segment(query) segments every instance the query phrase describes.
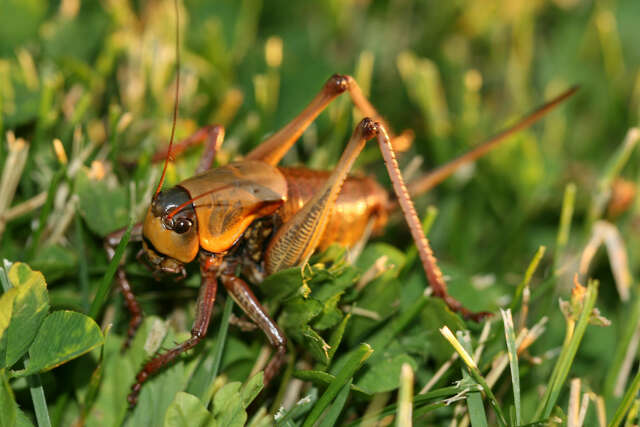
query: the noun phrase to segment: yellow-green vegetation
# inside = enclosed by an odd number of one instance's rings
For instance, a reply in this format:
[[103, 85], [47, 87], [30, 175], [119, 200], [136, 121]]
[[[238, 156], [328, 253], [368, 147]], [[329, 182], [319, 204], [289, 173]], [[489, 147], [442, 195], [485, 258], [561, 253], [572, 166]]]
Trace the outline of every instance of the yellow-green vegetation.
[[[177, 138], [183, 138], [205, 124], [224, 124], [227, 133], [217, 164], [237, 159], [300, 112], [332, 73], [352, 74], [395, 131], [414, 130], [414, 144], [398, 158], [410, 180], [464, 152], [570, 86], [581, 85], [578, 94], [532, 127], [415, 201], [453, 295], [471, 309], [496, 313], [481, 324], [464, 320], [427, 292], [427, 282], [403, 221], [393, 217], [384, 235], [373, 237], [355, 262], [337, 246], [311, 259], [307, 268], [281, 271], [254, 289], [289, 337], [288, 361], [272, 384], [264, 389], [262, 373], [270, 348], [260, 331], [243, 332], [228, 320], [241, 312], [221, 289], [207, 339], [143, 386], [137, 407], [130, 412], [125, 398], [140, 366], [155, 353], [189, 337], [200, 276], [194, 265], [182, 283], [168, 277], [158, 282], [135, 258], [139, 243], [124, 244], [118, 251], [147, 317], [127, 352], [121, 350], [129, 318], [120, 295], [110, 289], [117, 264], [109, 265], [101, 243], [106, 234], [140, 220], [158, 180], [160, 166], [150, 159], [169, 139], [176, 81], [174, 0], [4, 0], [0, 2], [0, 226], [0, 425], [174, 426], [449, 425], [608, 425], [638, 424], [640, 379], [637, 360], [640, 325], [639, 173], [640, 109], [640, 4], [637, 0], [355, 1], [180, 0], [181, 77]], [[304, 134], [282, 163], [329, 170], [336, 162], [359, 118], [346, 96], [335, 101]], [[355, 165], [356, 173], [372, 174], [389, 187], [378, 148], [371, 143]], [[166, 186], [192, 175], [203, 149], [195, 148], [171, 163]]]

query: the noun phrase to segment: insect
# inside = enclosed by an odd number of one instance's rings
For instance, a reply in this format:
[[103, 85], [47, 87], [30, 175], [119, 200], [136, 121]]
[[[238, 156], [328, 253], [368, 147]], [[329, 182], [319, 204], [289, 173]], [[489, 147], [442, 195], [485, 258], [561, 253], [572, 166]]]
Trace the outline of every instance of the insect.
[[[286, 268], [303, 265], [314, 251], [335, 242], [349, 247], [366, 237], [369, 231], [380, 231], [385, 225], [390, 211], [399, 207], [403, 213], [417, 247], [429, 283], [435, 295], [443, 299], [450, 308], [469, 318], [480, 320], [488, 313], [472, 313], [448, 294], [445, 281], [422, 229], [410, 196], [423, 193], [447, 177], [461, 165], [477, 159], [514, 133], [530, 125], [573, 94], [577, 89], [570, 89], [529, 114], [516, 124], [467, 153], [425, 176], [407, 188], [400, 173], [393, 148], [395, 137], [388, 125], [364, 96], [353, 77], [336, 74], [328, 79], [320, 91], [297, 117], [240, 160], [218, 168], [210, 168], [224, 139], [224, 129], [220, 126], [204, 127], [172, 148], [176, 117], [178, 85], [177, 84], [172, 133], [162, 176], [143, 222], [133, 227], [132, 239], [143, 241], [141, 253], [153, 270], [185, 276], [184, 265], [197, 260], [200, 265], [201, 283], [196, 305], [196, 314], [190, 338], [171, 349], [155, 356], [142, 367], [128, 397], [130, 405], [135, 405], [142, 386], [150, 377], [181, 354], [197, 345], [206, 335], [219, 282], [247, 315], [264, 333], [276, 352], [265, 368], [264, 380], [267, 384], [283, 365], [286, 348], [286, 337], [258, 300], [247, 282], [258, 284], [267, 276]], [[335, 169], [330, 172], [278, 167], [278, 163], [310, 124], [341, 93], [347, 93], [356, 107], [365, 117], [356, 127]], [[348, 173], [361, 150], [369, 139], [377, 140], [393, 186], [395, 199], [373, 179], [350, 177]], [[167, 165], [173, 155], [189, 146], [206, 141], [206, 148], [195, 175], [170, 189], [162, 191]], [[142, 320], [142, 313], [122, 267], [116, 272], [116, 280], [131, 314], [127, 342], [133, 337]], [[104, 246], [111, 259], [125, 231], [119, 230], [106, 237]]]

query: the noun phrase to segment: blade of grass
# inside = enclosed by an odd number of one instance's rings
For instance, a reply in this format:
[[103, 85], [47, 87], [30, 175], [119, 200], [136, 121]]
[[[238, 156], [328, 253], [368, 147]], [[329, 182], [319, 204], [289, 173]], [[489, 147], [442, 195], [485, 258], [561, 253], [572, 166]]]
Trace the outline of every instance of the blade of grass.
[[[43, 387], [41, 379], [39, 374], [35, 374], [27, 377], [27, 382], [29, 387], [38, 426], [41, 427], [51, 427], [51, 423]], [[28, 363], [28, 357], [24, 356], [25, 367]]]
[[134, 219], [132, 217], [122, 238], [116, 249], [114, 256], [110, 262], [100, 284], [90, 308], [89, 312], [89, 316], [96, 320], [107, 297], [115, 274], [130, 238], [132, 229], [134, 225]]
[[630, 386], [627, 390], [611, 421], [608, 425], [610, 427], [617, 427], [622, 421], [626, 414], [630, 409], [640, 390], [640, 370], [639, 370], [633, 380]]
[[[418, 418], [418, 413], [423, 414], [441, 406], [437, 406], [425, 411], [420, 410], [424, 407], [430, 407], [435, 404], [439, 404], [441, 402], [430, 403], [433, 399], [440, 398], [448, 398], [460, 393], [463, 389], [459, 386], [449, 386], [433, 390], [422, 394], [420, 394], [415, 396], [413, 402], [414, 418]], [[362, 424], [391, 415], [396, 413], [398, 409], [397, 403], [393, 403], [383, 408], [380, 412], [363, 417], [355, 420], [346, 425], [348, 427]]]
[[617, 394], [618, 386], [622, 380], [624, 385], [628, 379], [628, 374], [627, 370], [630, 370], [631, 364], [629, 363], [629, 368], [622, 371], [625, 361], [629, 358], [633, 361], [637, 348], [630, 348], [634, 335], [640, 326], [640, 294], [635, 296], [635, 301], [630, 313], [623, 317], [625, 326], [621, 339], [617, 343], [614, 357], [607, 375], [603, 393], [605, 397], [618, 396], [622, 395], [622, 389]]
[[78, 278], [80, 285], [82, 300], [82, 306], [84, 311], [86, 312], [90, 309], [89, 296], [89, 279], [88, 266], [85, 247], [82, 220], [79, 214], [76, 214], [74, 219], [75, 221], [75, 242], [78, 255]]
[[408, 363], [404, 363], [401, 368], [400, 381], [400, 386], [398, 396], [398, 414], [396, 418], [396, 427], [412, 427], [413, 388], [414, 382], [414, 375], [411, 367]]
[[10, 282], [9, 281], [6, 271], [11, 267], [12, 263], [9, 261], [5, 259], [3, 259], [3, 264], [0, 268], [0, 284], [2, 285], [3, 293], [8, 291], [12, 286]]
[[63, 164], [54, 175], [51, 181], [47, 194], [47, 198], [39, 216], [37, 231], [33, 235], [31, 241], [26, 250], [26, 259], [30, 260], [33, 259], [36, 253], [49, 216], [53, 208], [54, 197], [62, 180], [66, 176], [67, 166]]
[[331, 406], [327, 411], [323, 419], [318, 425], [318, 427], [331, 427], [335, 425], [340, 414], [346, 402], [350, 392], [350, 388], [352, 383], [352, 378], [342, 388], [336, 397], [333, 404]]
[[[407, 309], [400, 313], [392, 320], [371, 337], [368, 341], [373, 349], [382, 349], [399, 333], [408, 326], [412, 319], [417, 316], [428, 302], [429, 296], [424, 294]], [[331, 368], [332, 373], [341, 369], [353, 354], [360, 350], [356, 348], [342, 356], [334, 362]]]
[[515, 292], [513, 300], [509, 308], [511, 310], [515, 310], [521, 302], [522, 295], [525, 288], [529, 286], [531, 279], [537, 268], [546, 250], [546, 246], [540, 246], [536, 252], [533, 258], [527, 268], [524, 276], [522, 280], [519, 284]]
[[553, 271], [556, 272], [559, 267], [560, 258], [568, 242], [574, 210], [575, 203], [576, 185], [571, 182], [565, 188], [561, 211], [560, 222], [556, 239], [556, 247], [554, 252], [553, 267]]
[[357, 370], [361, 367], [365, 360], [369, 358], [374, 350], [368, 344], [364, 343], [359, 346], [350, 356], [344, 365], [336, 375], [335, 379], [319, 399], [303, 423], [303, 427], [312, 427], [329, 404], [336, 396], [340, 390], [353, 376]]
[[[488, 427], [488, 421], [482, 400], [482, 396], [479, 390], [477, 391], [469, 392], [466, 397], [466, 402], [472, 426], [477, 427]], [[457, 335], [464, 348], [469, 354], [473, 354], [473, 349], [471, 345], [471, 340], [469, 334], [459, 331]], [[463, 381], [472, 381], [468, 373], [463, 369], [462, 371]]]
[[513, 389], [516, 421], [516, 425], [522, 424], [521, 413], [521, 404], [520, 379], [518, 359], [515, 333], [513, 321], [510, 309], [506, 310], [499, 309], [503, 320], [510, 366]]
[[485, 380], [482, 376], [476, 364], [468, 353], [456, 338], [448, 327], [446, 326], [440, 329], [441, 334], [445, 337], [459, 354], [466, 365], [471, 376], [483, 389], [491, 405], [496, 413], [499, 422], [501, 426], [507, 426], [507, 422], [503, 412], [502, 411], [495, 396]]
[[295, 424], [293, 420], [309, 412], [317, 400], [317, 388], [312, 388], [307, 395], [298, 400], [292, 408], [286, 411], [281, 406], [278, 411], [275, 412], [274, 419], [276, 427], [292, 427], [299, 426], [299, 423]]
[[618, 176], [628, 161], [633, 151], [640, 140], [640, 129], [636, 128], [632, 128], [628, 130], [623, 141], [609, 160], [600, 178], [596, 192], [593, 197], [588, 212], [587, 221], [585, 222], [586, 230], [590, 230], [592, 226], [602, 215], [606, 207], [609, 198], [611, 185]]
[[625, 422], [625, 427], [632, 427], [638, 424], [634, 423], [634, 422], [638, 416], [638, 413], [640, 409], [640, 399], [636, 399], [628, 412], [627, 418]]
[[549, 417], [565, 382], [591, 316], [596, 300], [598, 292], [598, 282], [594, 280], [590, 280], [587, 287], [586, 294], [584, 295], [582, 308], [579, 314], [577, 324], [574, 320], [568, 319], [567, 331], [564, 344], [553, 371], [550, 378], [545, 394], [536, 413], [536, 419], [547, 418]]
[[213, 397], [212, 388], [219, 371], [226, 341], [229, 324], [229, 318], [231, 314], [234, 303], [232, 298], [228, 297], [225, 304], [220, 326], [216, 340], [216, 345], [213, 362], [211, 369], [209, 386], [205, 389], [206, 395], [202, 399], [203, 403], [207, 408], [212, 397]]

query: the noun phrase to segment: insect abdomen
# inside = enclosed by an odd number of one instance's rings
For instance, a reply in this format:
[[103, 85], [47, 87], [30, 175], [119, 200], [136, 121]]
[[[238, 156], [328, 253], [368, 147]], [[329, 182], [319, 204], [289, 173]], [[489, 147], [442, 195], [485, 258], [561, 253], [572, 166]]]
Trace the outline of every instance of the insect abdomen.
[[[318, 247], [321, 251], [334, 242], [346, 246], [352, 246], [360, 240], [364, 234], [368, 223], [372, 220], [373, 232], [380, 230], [384, 227], [387, 221], [388, 194], [379, 184], [369, 177], [348, 177], [341, 190], [331, 212], [329, 220]], [[318, 191], [329, 176], [329, 172], [323, 171], [317, 171], [301, 168], [279, 168], [287, 182], [287, 200], [276, 212], [283, 222], [287, 221]]]

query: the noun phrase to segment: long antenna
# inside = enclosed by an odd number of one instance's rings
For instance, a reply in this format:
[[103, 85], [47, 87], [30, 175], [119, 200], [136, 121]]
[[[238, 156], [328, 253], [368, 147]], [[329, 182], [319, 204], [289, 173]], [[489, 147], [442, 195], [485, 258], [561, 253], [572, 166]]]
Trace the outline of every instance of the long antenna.
[[462, 165], [474, 161], [515, 133], [531, 125], [575, 93], [579, 88], [579, 86], [574, 86], [550, 101], [539, 107], [527, 115], [515, 124], [480, 144], [475, 148], [468, 152], [432, 171], [415, 181], [408, 184], [408, 192], [413, 196], [425, 193], [449, 176]]
[[172, 155], [172, 147], [174, 139], [177, 119], [179, 99], [180, 73], [180, 51], [179, 47], [180, 43], [179, 32], [180, 34], [179, 23], [179, 11], [178, 0], [174, 0], [176, 23], [176, 78], [175, 99], [173, 111], [172, 127], [167, 155], [164, 165], [162, 174], [155, 193], [154, 198], [155, 199], [161, 190], [166, 174], [169, 161], [173, 160]]

